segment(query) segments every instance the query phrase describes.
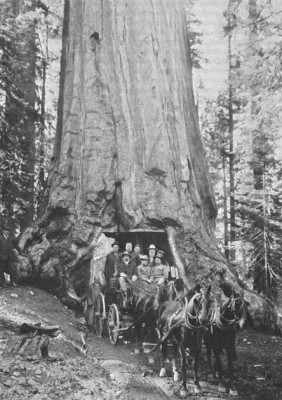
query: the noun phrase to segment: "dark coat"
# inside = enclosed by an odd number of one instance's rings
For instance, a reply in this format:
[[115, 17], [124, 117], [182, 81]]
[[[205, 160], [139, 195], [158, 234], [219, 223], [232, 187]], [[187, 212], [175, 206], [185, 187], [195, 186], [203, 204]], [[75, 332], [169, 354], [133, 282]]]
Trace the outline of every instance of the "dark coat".
[[119, 277], [121, 273], [125, 273], [129, 278], [132, 278], [133, 275], [136, 275], [137, 277], [137, 268], [134, 262], [131, 262], [131, 261], [127, 264], [123, 261], [122, 261], [117, 264], [117, 272]]
[[9, 237], [7, 240], [4, 235], [1, 232], [0, 237], [0, 262], [7, 262], [12, 255], [12, 251], [14, 247], [14, 239]]
[[105, 278], [108, 285], [109, 283], [111, 278], [113, 277], [116, 270], [116, 265], [119, 255], [118, 253], [110, 252], [106, 257], [104, 272]]
[[0, 278], [1, 282], [3, 282], [4, 276], [4, 272], [11, 275], [12, 280], [13, 280], [14, 272], [14, 257], [13, 250], [16, 249], [20, 252], [17, 239], [12, 235], [10, 235], [7, 239], [1, 232], [0, 235], [0, 272], [1, 276]]
[[141, 265], [141, 261], [139, 255], [137, 253], [133, 252], [131, 254], [131, 263], [134, 263], [136, 268], [137, 267], [140, 265]]

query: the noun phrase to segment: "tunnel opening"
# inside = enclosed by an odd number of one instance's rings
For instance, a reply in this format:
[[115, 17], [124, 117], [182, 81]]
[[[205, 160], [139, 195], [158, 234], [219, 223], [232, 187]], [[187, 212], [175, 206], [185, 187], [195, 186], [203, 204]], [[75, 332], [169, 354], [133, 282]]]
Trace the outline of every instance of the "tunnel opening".
[[170, 249], [167, 234], [165, 230], [147, 230], [135, 229], [130, 231], [120, 232], [111, 232], [103, 231], [105, 236], [113, 239], [119, 242], [120, 246], [120, 251], [123, 251], [127, 242], [132, 242], [134, 247], [137, 242], [141, 247], [141, 254], [148, 254], [148, 247], [152, 244], [156, 245], [157, 250], [161, 250], [165, 252], [164, 261], [170, 265], [173, 265], [173, 258]]

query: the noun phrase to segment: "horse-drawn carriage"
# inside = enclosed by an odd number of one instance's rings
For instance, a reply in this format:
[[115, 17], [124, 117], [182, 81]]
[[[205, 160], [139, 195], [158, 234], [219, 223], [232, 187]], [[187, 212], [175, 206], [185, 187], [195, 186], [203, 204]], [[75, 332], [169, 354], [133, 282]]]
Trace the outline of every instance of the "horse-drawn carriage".
[[220, 359], [223, 347], [226, 351], [228, 358], [228, 375], [230, 394], [236, 395], [237, 391], [233, 383], [233, 364], [235, 348], [235, 334], [237, 322], [245, 320], [245, 302], [242, 296], [232, 292], [225, 302], [219, 304], [210, 294], [210, 288], [194, 288], [189, 291], [180, 293], [172, 281], [161, 289], [157, 289], [155, 293], [149, 293], [135, 286], [133, 282], [130, 282], [132, 291], [128, 293], [128, 298], [124, 299], [119, 291], [113, 288], [112, 295], [117, 300], [108, 302], [109, 297], [100, 290], [96, 293], [96, 298], [93, 308], [94, 322], [97, 334], [102, 336], [106, 329], [111, 343], [117, 344], [118, 338], [134, 327], [138, 344], [144, 339], [144, 332], [150, 328], [159, 332], [159, 337], [154, 339], [158, 343], [150, 350], [153, 351], [161, 345], [162, 364], [160, 376], [166, 376], [167, 346], [169, 342], [172, 347], [172, 364], [174, 380], [180, 380], [178, 361], [179, 354], [181, 355], [182, 383], [180, 394], [184, 396], [187, 394], [186, 381], [187, 357], [193, 358], [194, 382], [195, 393], [200, 390], [198, 370], [200, 353], [203, 341], [206, 346], [209, 366], [211, 366], [211, 351], [212, 349], [216, 360], [215, 367], [219, 377], [219, 391], [226, 391], [222, 381], [222, 368]]
[[108, 336], [111, 343], [115, 345], [118, 343], [118, 339], [131, 329], [135, 329], [136, 341], [140, 344], [143, 337], [142, 331], [152, 328], [153, 315], [157, 305], [158, 297], [158, 290], [156, 286], [152, 286], [151, 291], [145, 289], [137, 282], [128, 281], [128, 289], [126, 293], [119, 289], [116, 283], [116, 279], [112, 279], [110, 288], [103, 289], [99, 281], [93, 282], [88, 298], [88, 313], [87, 318], [89, 327], [99, 336], [104, 337]]

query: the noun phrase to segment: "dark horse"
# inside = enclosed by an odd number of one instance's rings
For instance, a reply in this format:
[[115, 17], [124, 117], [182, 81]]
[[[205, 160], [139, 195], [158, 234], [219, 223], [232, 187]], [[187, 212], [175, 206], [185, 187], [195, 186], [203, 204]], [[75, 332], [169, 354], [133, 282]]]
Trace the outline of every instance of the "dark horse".
[[198, 287], [189, 291], [185, 299], [185, 304], [178, 301], [168, 301], [160, 305], [158, 312], [158, 321], [161, 337], [159, 344], [162, 343], [162, 366], [160, 372], [161, 377], [166, 376], [165, 363], [167, 359], [167, 349], [168, 341], [172, 342], [173, 352], [173, 358], [172, 362], [174, 379], [177, 382], [180, 378], [177, 366], [177, 357], [180, 353], [181, 358], [182, 376], [182, 387], [180, 393], [181, 396], [186, 396], [187, 392], [186, 379], [187, 361], [187, 357], [193, 357], [194, 378], [195, 390], [196, 393], [200, 391], [199, 378], [198, 372], [199, 358], [205, 326], [208, 320], [211, 303], [210, 296], [210, 285], [206, 291]]
[[[237, 327], [243, 327], [244, 323], [246, 320], [246, 303], [242, 296], [232, 291], [232, 293], [228, 299], [220, 305], [221, 304], [216, 304], [212, 313], [209, 326], [205, 331], [204, 340], [206, 346], [208, 362], [213, 376], [216, 377], [216, 371], [218, 374], [218, 390], [221, 392], [226, 392], [226, 389], [222, 382], [223, 374], [221, 359], [221, 355], [225, 348], [227, 355], [230, 392], [231, 395], [239, 395], [233, 383], [234, 379], [233, 361], [236, 361], [235, 344]], [[213, 351], [215, 359], [215, 370], [212, 369], [211, 356], [211, 351]]]
[[188, 292], [188, 291], [185, 287], [183, 281], [180, 279], [176, 281], [169, 281], [169, 282], [165, 284], [160, 286], [158, 292], [158, 301], [159, 305], [160, 305], [166, 301], [184, 301], [184, 296], [186, 296]]
[[158, 291], [157, 287], [152, 287], [151, 290], [145, 289], [137, 282], [128, 281], [130, 289], [129, 290], [130, 294], [128, 303], [126, 311], [132, 316], [133, 320], [132, 324], [128, 327], [127, 332], [134, 327], [135, 333], [137, 349], [134, 351], [137, 352], [144, 349], [142, 343], [146, 335], [154, 333], [156, 329], [156, 314], [158, 306]]

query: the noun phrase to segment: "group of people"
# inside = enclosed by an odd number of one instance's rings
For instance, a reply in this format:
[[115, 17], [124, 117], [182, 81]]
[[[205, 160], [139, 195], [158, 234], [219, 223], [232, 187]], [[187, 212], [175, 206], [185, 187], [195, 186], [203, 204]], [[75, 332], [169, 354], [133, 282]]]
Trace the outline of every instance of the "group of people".
[[163, 284], [168, 279], [169, 267], [164, 262], [164, 251], [158, 250], [154, 244], [151, 244], [148, 248], [148, 254], [141, 254], [141, 246], [137, 243], [133, 245], [131, 242], [127, 242], [123, 252], [120, 252], [120, 245], [116, 240], [112, 245], [112, 252], [109, 253], [106, 258], [104, 273], [107, 287], [111, 287], [111, 280], [115, 277], [121, 291], [127, 291], [127, 280], [129, 279], [133, 282], [138, 281], [138, 284], [144, 287], [149, 287], [153, 285], [157, 286]]

